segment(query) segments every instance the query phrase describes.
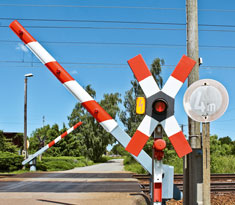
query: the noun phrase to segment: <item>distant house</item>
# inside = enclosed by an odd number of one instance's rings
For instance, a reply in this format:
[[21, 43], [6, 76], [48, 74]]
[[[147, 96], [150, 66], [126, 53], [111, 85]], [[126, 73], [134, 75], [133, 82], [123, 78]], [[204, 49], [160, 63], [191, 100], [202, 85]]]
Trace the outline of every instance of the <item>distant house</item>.
[[23, 145], [23, 133], [11, 132], [3, 132], [3, 133], [7, 140], [8, 140], [13, 143], [13, 144], [19, 146], [17, 147], [22, 147]]

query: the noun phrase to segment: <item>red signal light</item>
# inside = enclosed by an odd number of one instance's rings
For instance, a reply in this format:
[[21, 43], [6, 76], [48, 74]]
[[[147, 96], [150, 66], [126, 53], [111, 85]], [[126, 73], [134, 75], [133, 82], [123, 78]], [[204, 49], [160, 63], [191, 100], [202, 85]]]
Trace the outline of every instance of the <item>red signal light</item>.
[[160, 99], [158, 99], [158, 100], [154, 102], [153, 107], [155, 112], [159, 114], [162, 113], [164, 113], [165, 112], [167, 108], [167, 104], [164, 100]]

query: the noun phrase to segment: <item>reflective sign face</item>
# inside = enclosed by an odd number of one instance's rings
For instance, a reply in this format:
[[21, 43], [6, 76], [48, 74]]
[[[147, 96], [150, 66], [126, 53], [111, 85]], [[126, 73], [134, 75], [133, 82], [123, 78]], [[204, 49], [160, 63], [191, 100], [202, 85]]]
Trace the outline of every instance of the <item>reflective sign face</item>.
[[218, 82], [214, 80], [208, 79], [205, 79], [197, 81], [190, 86], [187, 90], [184, 97], [184, 106], [185, 110], [189, 117], [196, 121], [203, 122], [209, 122], [215, 120], [221, 116], [225, 111], [227, 109], [228, 103], [228, 94], [226, 90], [223, 85]]

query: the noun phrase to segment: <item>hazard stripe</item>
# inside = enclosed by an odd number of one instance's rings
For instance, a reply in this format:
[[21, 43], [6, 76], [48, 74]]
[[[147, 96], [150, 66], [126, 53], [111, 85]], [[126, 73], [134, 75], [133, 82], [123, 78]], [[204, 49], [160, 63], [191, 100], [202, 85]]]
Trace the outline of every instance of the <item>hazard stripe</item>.
[[82, 104], [87, 111], [99, 122], [102, 122], [107, 120], [111, 120], [112, 118], [98, 103], [94, 100], [90, 100], [92, 101], [83, 102]]
[[115, 129], [118, 125], [116, 121], [112, 119], [108, 120], [105, 121], [101, 122], [100, 121], [101, 126], [108, 132], [110, 133], [111, 132]]
[[141, 151], [148, 140], [149, 138], [150, 137], [146, 135], [138, 130], [137, 130], [131, 139], [125, 150], [136, 156], [138, 156]]
[[193, 68], [196, 63], [193, 59], [190, 58], [185, 55], [183, 55], [183, 56], [179, 62], [171, 75], [171, 76], [175, 78], [183, 83], [184, 83], [184, 82]]
[[173, 98], [175, 98], [176, 95], [182, 86], [183, 84], [182, 82], [171, 76], [170, 76], [164, 86], [162, 90], [162, 92], [163, 92], [169, 96]]
[[72, 81], [68, 81], [63, 84], [81, 103], [88, 101], [94, 100], [78, 83], [78, 82], [74, 80]]
[[52, 141], [48, 144], [49, 148], [53, 146], [55, 143], [54, 139], [53, 141]]
[[56, 61], [41, 45], [42, 44], [38, 44], [40, 43], [36, 41], [32, 42], [30, 42], [27, 44], [26, 45], [36, 56], [40, 61], [44, 64], [51, 62]]
[[26, 44], [30, 43], [31, 42], [36, 41], [25, 29], [17, 20], [14, 20], [9, 26], [20, 39]]
[[174, 116], [172, 116], [161, 122], [162, 127], [163, 125], [164, 130], [172, 144], [176, 152], [179, 157], [182, 157], [186, 155], [191, 152], [192, 152], [192, 150], [189, 144], [181, 130]]
[[184, 82], [193, 68], [196, 62], [190, 58], [184, 55], [181, 59], [177, 65], [175, 69], [171, 75], [168, 79], [163, 88], [162, 91], [163, 92], [173, 98], [175, 98], [176, 95], [182, 86]]
[[56, 61], [54, 62], [50, 62], [45, 64], [45, 65], [55, 76], [56, 78], [57, 76], [58, 81], [59, 79], [61, 83], [64, 83], [69, 81], [74, 80], [66, 70]]
[[154, 183], [153, 198], [153, 203], [154, 205], [156, 201], [157, 204], [158, 202], [161, 203], [162, 201], [162, 183]]
[[179, 132], [180, 130], [181, 132], [181, 129], [178, 124], [174, 115], [170, 117], [165, 120], [160, 122], [160, 123], [164, 129], [164, 130], [168, 136], [171, 136]]
[[142, 56], [142, 55], [138, 54], [140, 55], [138, 55], [133, 58], [129, 60], [128, 59], [128, 63], [133, 72], [135, 76], [138, 81], [139, 82], [152, 75], [147, 66]]
[[138, 156], [148, 139], [151, 135], [159, 122], [147, 115], [146, 114], [144, 118], [142, 121], [137, 129], [137, 130], [131, 139], [129, 143], [126, 148], [126, 150], [136, 156]]
[[142, 89], [144, 93], [147, 98], [155, 94], [160, 90], [157, 84], [147, 66], [142, 56], [140, 54], [129, 60], [128, 59], [128, 63], [134, 74]]
[[175, 150], [177, 154], [180, 158], [192, 152], [192, 150], [182, 131], [179, 132], [169, 137], [169, 139]]
[[155, 94], [160, 90], [157, 84], [152, 75], [150, 76], [149, 76], [143, 80], [139, 82], [140, 85], [146, 97], [147, 98]]
[[[68, 129], [68, 134], [67, 132], [65, 132], [60, 136], [62, 140], [66, 135], [68, 135], [69, 132], [70, 133]], [[72, 131], [76, 128], [72, 128], [72, 130], [70, 131]]]
[[146, 114], [144, 118], [137, 129], [138, 130], [148, 136], [150, 136], [153, 132], [158, 123], [158, 121], [151, 117], [147, 115]]

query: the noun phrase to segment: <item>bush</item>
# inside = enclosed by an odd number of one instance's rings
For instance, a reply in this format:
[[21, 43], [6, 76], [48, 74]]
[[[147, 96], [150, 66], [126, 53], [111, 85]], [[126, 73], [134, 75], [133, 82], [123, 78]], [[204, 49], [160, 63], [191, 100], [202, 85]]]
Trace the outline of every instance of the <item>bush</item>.
[[163, 163], [169, 165], [170, 165], [174, 167], [174, 173], [177, 174], [182, 174], [183, 172], [183, 159], [178, 157], [174, 157], [171, 159], [165, 160], [164, 158]]
[[[47, 167], [45, 163], [41, 161], [37, 161], [36, 164], [36, 169], [39, 170], [43, 171], [47, 171]], [[29, 166], [28, 164], [27, 166]]]
[[42, 162], [38, 161], [37, 162], [37, 168], [38, 170], [47, 171], [45, 170], [52, 171], [59, 171], [72, 169], [76, 167], [80, 167], [89, 166], [93, 164], [94, 164], [94, 162], [84, 157], [70, 157], [65, 156], [61, 157], [43, 157]]
[[51, 161], [45, 162], [45, 166], [46, 166], [48, 171], [59, 171], [73, 169], [75, 167], [74, 164], [72, 164], [66, 161], [62, 160], [60, 161]]
[[126, 156], [123, 163], [124, 164], [124, 168], [126, 171], [130, 171], [134, 173], [141, 174], [147, 174], [148, 172], [137, 162], [135, 160], [131, 155], [127, 156]]
[[231, 155], [226, 155], [228, 156], [211, 156], [211, 173], [235, 173], [235, 165], [234, 160], [235, 162], [235, 156]]
[[5, 172], [5, 171], [10, 172], [8, 171], [13, 171], [17, 170], [22, 169], [22, 164], [21, 164], [23, 160], [23, 156], [20, 156], [20, 155], [8, 152], [0, 152], [0, 171]]

